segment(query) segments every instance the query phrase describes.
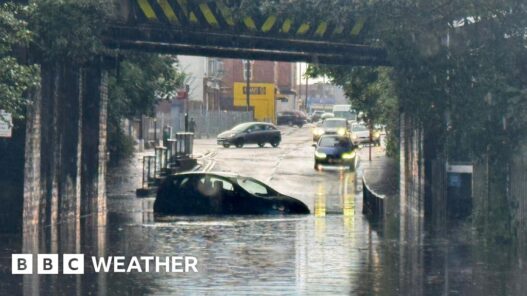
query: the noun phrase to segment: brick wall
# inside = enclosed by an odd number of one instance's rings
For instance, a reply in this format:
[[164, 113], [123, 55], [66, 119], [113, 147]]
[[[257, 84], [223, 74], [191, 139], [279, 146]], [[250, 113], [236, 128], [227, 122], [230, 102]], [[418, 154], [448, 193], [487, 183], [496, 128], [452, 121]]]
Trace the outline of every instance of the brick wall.
[[39, 224], [46, 225], [72, 219], [77, 221], [81, 214], [89, 214], [106, 211], [105, 181], [106, 161], [107, 74], [99, 63], [85, 69], [69, 64], [41, 64], [41, 88], [34, 96], [34, 103], [28, 111], [27, 124], [27, 135], [25, 141], [25, 158], [23, 192], [23, 211], [24, 227]]

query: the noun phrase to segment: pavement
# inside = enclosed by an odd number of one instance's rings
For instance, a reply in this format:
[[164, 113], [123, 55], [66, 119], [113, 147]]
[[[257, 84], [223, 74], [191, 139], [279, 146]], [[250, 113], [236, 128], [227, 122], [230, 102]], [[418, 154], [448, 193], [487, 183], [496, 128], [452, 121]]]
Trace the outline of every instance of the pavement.
[[399, 185], [398, 164], [396, 160], [387, 156], [386, 153], [385, 146], [383, 145], [380, 147], [372, 147], [372, 158], [370, 162], [369, 157], [369, 147], [363, 147], [360, 154], [361, 158], [360, 166], [364, 180], [368, 187], [375, 193], [382, 196], [394, 198], [398, 197], [399, 191]]

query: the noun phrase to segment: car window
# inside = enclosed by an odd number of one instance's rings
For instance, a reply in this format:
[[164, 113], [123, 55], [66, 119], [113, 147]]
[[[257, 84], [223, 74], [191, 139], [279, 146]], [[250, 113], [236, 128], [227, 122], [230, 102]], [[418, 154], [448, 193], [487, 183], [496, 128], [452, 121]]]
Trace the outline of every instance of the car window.
[[368, 130], [365, 126], [359, 125], [354, 125], [352, 129], [352, 131], [357, 132], [364, 131], [368, 131]]
[[241, 124], [240, 124], [236, 126], [231, 129], [233, 131], [242, 131], [246, 129], [251, 126], [251, 123], [243, 123]]
[[350, 139], [346, 137], [322, 137], [319, 144], [320, 147], [338, 147], [347, 148], [347, 147], [351, 148], [353, 145]]
[[185, 177], [181, 178], [175, 178], [173, 181], [173, 186], [176, 188], [181, 189], [179, 190], [185, 189], [189, 187], [188, 185], [189, 183], [190, 177]]
[[347, 122], [344, 120], [325, 120], [323, 126], [327, 128], [338, 127], [345, 127], [347, 126]]
[[260, 131], [265, 129], [264, 125], [258, 124], [259, 125], [254, 125], [253, 127], [253, 131]]
[[237, 178], [237, 183], [244, 189], [248, 192], [252, 194], [261, 196], [265, 196], [269, 195], [269, 193], [267, 189], [264, 185], [259, 182], [255, 181], [254, 179], [248, 178]]
[[198, 191], [202, 194], [206, 196], [212, 196], [217, 194], [223, 190], [234, 191], [234, 187], [232, 183], [225, 179], [208, 175], [206, 175], [199, 178], [197, 186]]
[[234, 187], [233, 183], [225, 179], [214, 177], [210, 177], [211, 183], [212, 181], [213, 187], [216, 183], [216, 185], [221, 185], [221, 187], [223, 190], [234, 191]]
[[271, 125], [266, 125], [265, 128], [267, 130], [275, 130], [277, 129], [273, 126]]

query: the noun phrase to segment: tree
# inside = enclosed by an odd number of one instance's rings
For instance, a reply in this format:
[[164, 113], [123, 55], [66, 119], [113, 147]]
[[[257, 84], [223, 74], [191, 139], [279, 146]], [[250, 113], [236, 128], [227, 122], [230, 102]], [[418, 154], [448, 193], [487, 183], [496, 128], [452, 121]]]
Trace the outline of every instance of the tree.
[[130, 119], [140, 117], [144, 115], [154, 115], [154, 107], [158, 101], [171, 99], [175, 97], [177, 89], [183, 87], [185, 76], [178, 68], [178, 62], [175, 57], [146, 53], [125, 53], [116, 69], [110, 74], [109, 81], [108, 132], [108, 148], [110, 152], [110, 158], [113, 164], [124, 158], [131, 155], [133, 148], [131, 141], [124, 133], [120, 126], [122, 120], [126, 118]]
[[36, 88], [39, 83], [39, 68], [35, 65], [26, 65], [20, 62], [17, 57], [17, 53], [21, 53], [22, 47], [27, 46], [34, 36], [28, 28], [28, 24], [27, 19], [32, 9], [27, 6], [21, 6], [10, 3], [0, 4], [0, 108], [12, 114], [15, 119], [23, 118], [25, 114], [25, 107], [29, 102], [26, 96], [27, 91]]
[[389, 156], [396, 156], [397, 147], [398, 115], [397, 100], [393, 83], [390, 76], [391, 69], [383, 67], [378, 68], [368, 67], [325, 66], [315, 66], [311, 65], [308, 69], [307, 73], [310, 77], [327, 76], [330, 78], [331, 82], [342, 87], [353, 108], [363, 113], [363, 119], [372, 133], [376, 124], [386, 124], [389, 136], [388, 147]]

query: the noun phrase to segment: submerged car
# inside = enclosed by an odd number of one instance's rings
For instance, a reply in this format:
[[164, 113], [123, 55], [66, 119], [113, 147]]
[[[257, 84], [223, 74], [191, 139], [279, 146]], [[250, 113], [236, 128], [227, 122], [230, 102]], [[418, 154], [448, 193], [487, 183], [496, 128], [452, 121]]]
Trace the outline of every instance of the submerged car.
[[351, 170], [355, 170], [356, 156], [356, 147], [348, 136], [326, 135], [321, 137], [319, 141], [316, 145], [316, 149], [314, 155], [314, 167], [317, 171], [321, 165], [343, 166]]
[[310, 212], [307, 206], [297, 199], [281, 194], [267, 185], [255, 179], [227, 173], [210, 173], [193, 172], [173, 175], [167, 178], [160, 184], [154, 204], [154, 212], [158, 215], [260, 215], [309, 214]]
[[350, 126], [347, 120], [343, 118], [328, 118], [322, 122], [319, 126], [314, 129], [313, 134], [313, 141], [316, 142], [319, 140], [322, 135], [331, 135], [333, 134], [343, 136], [349, 136], [349, 130]]
[[352, 126], [351, 133], [351, 137], [352, 141], [356, 144], [373, 144], [377, 146], [380, 146], [381, 142], [381, 135], [379, 131], [377, 130], [373, 130], [370, 138], [370, 130], [364, 125], [360, 124], [356, 124]]
[[221, 133], [217, 137], [217, 144], [221, 145], [226, 148], [228, 148], [233, 145], [239, 148], [243, 147], [246, 144], [257, 144], [261, 147], [264, 147], [267, 142], [273, 147], [278, 147], [281, 141], [281, 133], [273, 124], [264, 122], [250, 122], [240, 124], [229, 130]]

